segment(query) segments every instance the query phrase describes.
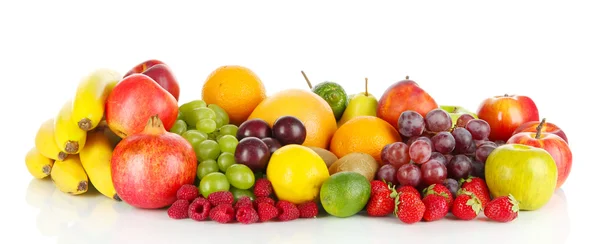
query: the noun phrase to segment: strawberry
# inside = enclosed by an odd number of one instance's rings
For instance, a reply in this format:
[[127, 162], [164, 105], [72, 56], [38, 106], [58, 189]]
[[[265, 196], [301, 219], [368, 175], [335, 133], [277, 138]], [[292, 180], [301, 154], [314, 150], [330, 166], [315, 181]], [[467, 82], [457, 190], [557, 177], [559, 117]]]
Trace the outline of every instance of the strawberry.
[[429, 194], [423, 198], [423, 202], [425, 206], [425, 211], [423, 217], [424, 220], [429, 222], [439, 220], [446, 216], [448, 214], [450, 206], [447, 200], [448, 198], [441, 195], [435, 194]]
[[510, 222], [518, 217], [519, 209], [519, 205], [517, 200], [510, 194], [507, 196], [503, 196], [496, 198], [488, 203], [484, 209], [485, 216], [492, 220], [500, 222]]
[[421, 196], [419, 192], [416, 188], [412, 186], [407, 185], [405, 186], [401, 186], [401, 187], [397, 189], [398, 194], [405, 193], [409, 193], [413, 194], [419, 198], [420, 200], [421, 198]]
[[439, 195], [445, 198], [448, 205], [448, 206], [452, 206], [453, 202], [453, 196], [450, 190], [442, 184], [433, 184], [423, 190], [423, 194], [424, 198], [428, 196], [428, 195], [435, 194]]
[[418, 196], [412, 193], [401, 193], [396, 199], [396, 207], [394, 213], [399, 220], [403, 222], [408, 224], [412, 224], [420, 221], [423, 217], [426, 209], [424, 204]]
[[396, 207], [395, 200], [397, 194], [394, 189], [393, 191], [385, 190], [381, 190], [370, 197], [366, 207], [367, 213], [370, 216], [378, 217], [382, 216], [386, 216], [392, 213]]
[[486, 183], [482, 178], [476, 177], [470, 177], [466, 179], [461, 179], [461, 189], [474, 193], [479, 199], [483, 208], [485, 207], [487, 203], [491, 200], [489, 190]]
[[462, 220], [470, 220], [475, 219], [482, 209], [480, 199], [470, 192], [466, 191], [461, 194], [457, 195], [456, 199], [454, 199], [453, 205], [451, 210], [453, 215]]
[[374, 180], [370, 182], [371, 184], [371, 196], [375, 195], [379, 192], [382, 191], [389, 192], [390, 190], [390, 186], [385, 183], [384, 181], [380, 180]]

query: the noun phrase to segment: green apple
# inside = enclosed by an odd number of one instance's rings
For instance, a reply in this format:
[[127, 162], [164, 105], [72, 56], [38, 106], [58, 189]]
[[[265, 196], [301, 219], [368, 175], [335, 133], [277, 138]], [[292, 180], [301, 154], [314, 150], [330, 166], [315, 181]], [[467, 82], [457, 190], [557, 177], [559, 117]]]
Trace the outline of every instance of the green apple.
[[352, 119], [359, 116], [377, 116], [378, 99], [367, 91], [367, 86], [369, 80], [365, 79], [365, 91], [350, 96], [348, 104], [342, 116], [338, 122], [338, 127], [342, 126], [343, 124]]
[[458, 118], [463, 114], [469, 114], [473, 116], [476, 120], [478, 118], [476, 113], [470, 111], [460, 106], [444, 105], [440, 105], [440, 108], [445, 111], [449, 113], [452, 120], [452, 126], [454, 127], [456, 124]]
[[505, 144], [493, 150], [488, 157], [485, 163], [485, 177], [490, 193], [493, 198], [512, 194], [519, 203], [520, 210], [536, 210], [544, 206], [551, 198], [554, 192], [557, 181], [557, 167], [551, 155], [543, 149], [531, 146], [518, 144]]

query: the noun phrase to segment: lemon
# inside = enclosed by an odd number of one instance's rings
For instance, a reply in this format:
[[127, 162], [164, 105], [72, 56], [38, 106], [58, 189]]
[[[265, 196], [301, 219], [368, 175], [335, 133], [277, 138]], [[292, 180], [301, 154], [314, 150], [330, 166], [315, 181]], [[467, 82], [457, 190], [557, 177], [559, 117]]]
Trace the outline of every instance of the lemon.
[[274, 191], [278, 199], [288, 201], [295, 204], [299, 204], [317, 199], [322, 184], [329, 176], [329, 171], [324, 161], [316, 152], [305, 146], [290, 144], [279, 149], [272, 154], [266, 170], [268, 180], [271, 182]]

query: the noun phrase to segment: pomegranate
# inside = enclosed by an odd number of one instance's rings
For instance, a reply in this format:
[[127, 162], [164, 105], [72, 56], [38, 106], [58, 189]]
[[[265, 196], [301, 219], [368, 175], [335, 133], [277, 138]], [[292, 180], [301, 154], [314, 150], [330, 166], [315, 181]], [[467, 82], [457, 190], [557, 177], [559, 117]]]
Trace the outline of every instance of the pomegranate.
[[170, 205], [176, 201], [177, 190], [184, 184], [193, 184], [196, 176], [197, 159], [191, 144], [180, 135], [166, 131], [158, 115], [154, 115], [150, 119], [142, 132], [131, 135], [123, 139], [114, 149], [111, 161], [111, 170], [113, 183], [117, 193], [123, 201], [137, 208], [151, 209], [162, 208]]

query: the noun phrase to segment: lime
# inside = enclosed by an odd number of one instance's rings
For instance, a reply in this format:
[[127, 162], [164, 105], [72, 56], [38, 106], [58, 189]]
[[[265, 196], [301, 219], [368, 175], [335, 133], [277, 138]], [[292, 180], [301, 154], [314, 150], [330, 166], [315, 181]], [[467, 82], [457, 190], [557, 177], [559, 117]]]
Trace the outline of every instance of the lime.
[[321, 203], [326, 212], [337, 217], [348, 217], [356, 214], [362, 210], [366, 205], [369, 199], [371, 192], [370, 182], [362, 175], [356, 172], [347, 171], [345, 172], [341, 172], [331, 175], [322, 185], [320, 191], [320, 197]]
[[329, 104], [332, 109], [335, 116], [336, 120], [340, 119], [344, 111], [348, 105], [348, 96], [344, 89], [338, 84], [334, 82], [329, 81], [325, 81], [316, 85], [312, 89], [313, 92], [321, 97]]

